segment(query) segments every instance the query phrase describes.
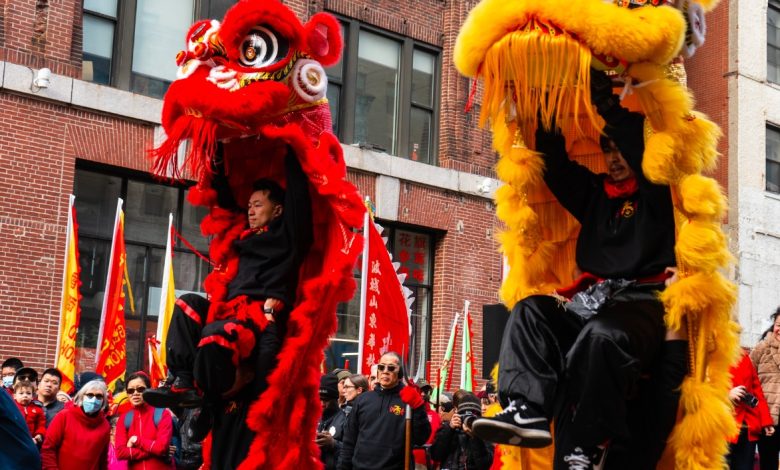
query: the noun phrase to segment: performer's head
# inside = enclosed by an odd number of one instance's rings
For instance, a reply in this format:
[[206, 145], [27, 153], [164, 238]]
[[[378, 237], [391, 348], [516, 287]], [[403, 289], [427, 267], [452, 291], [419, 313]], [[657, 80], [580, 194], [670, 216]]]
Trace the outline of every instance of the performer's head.
[[260, 179], [253, 184], [253, 192], [250, 197], [248, 204], [248, 219], [249, 227], [253, 229], [262, 228], [281, 215], [283, 211], [283, 205], [285, 193], [278, 183], [269, 179]]
[[403, 372], [401, 366], [401, 360], [399, 355], [394, 352], [388, 352], [382, 355], [377, 365], [378, 381], [380, 385], [384, 389], [394, 388], [399, 382], [403, 376]]
[[614, 182], [620, 182], [628, 179], [634, 176], [634, 172], [624, 158], [613, 141], [602, 134], [600, 137], [600, 146], [605, 158], [605, 162], [610, 179]]

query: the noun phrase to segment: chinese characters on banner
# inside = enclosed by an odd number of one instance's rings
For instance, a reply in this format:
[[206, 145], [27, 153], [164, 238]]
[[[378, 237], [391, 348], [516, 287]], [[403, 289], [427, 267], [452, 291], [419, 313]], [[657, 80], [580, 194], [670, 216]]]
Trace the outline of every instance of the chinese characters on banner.
[[402, 286], [384, 242], [375, 223], [369, 223], [367, 240], [368, 246], [368, 259], [366, 277], [366, 308], [363, 341], [362, 369], [367, 371], [378, 362], [381, 355], [389, 351], [394, 351], [408, 356], [410, 327], [407, 294]]

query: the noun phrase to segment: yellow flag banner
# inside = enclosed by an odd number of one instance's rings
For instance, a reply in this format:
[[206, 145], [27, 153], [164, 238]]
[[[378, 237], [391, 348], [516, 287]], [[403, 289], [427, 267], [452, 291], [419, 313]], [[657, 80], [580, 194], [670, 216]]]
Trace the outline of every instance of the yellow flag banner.
[[69, 394], [73, 391], [76, 365], [76, 344], [77, 332], [80, 320], [80, 271], [78, 259], [78, 250], [77, 227], [74, 202], [75, 198], [71, 194], [69, 204], [63, 284], [63, 290], [55, 366], [62, 373], [62, 380], [61, 389]]
[[173, 239], [174, 235], [173, 214], [169, 214], [169, 225], [163, 271], [163, 276], [161, 290], [161, 297], [156, 336], [157, 341], [159, 341], [157, 348], [160, 364], [166, 364], [166, 342], [167, 334], [173, 312], [176, 299], [173, 264]]
[[120, 198], [118, 206], [111, 252], [98, 340], [98, 351], [96, 372], [104, 377], [110, 389], [114, 390], [116, 380], [125, 376], [126, 367], [125, 295], [124, 291], [126, 267], [126, 251], [124, 237], [124, 216], [122, 210], [122, 202]]

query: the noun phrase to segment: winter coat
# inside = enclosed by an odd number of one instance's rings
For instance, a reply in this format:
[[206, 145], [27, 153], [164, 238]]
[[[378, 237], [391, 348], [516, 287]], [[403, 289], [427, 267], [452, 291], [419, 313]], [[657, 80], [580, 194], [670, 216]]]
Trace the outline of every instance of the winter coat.
[[34, 402], [27, 405], [23, 405], [17, 402], [16, 403], [17, 407], [24, 417], [30, 433], [31, 437], [38, 435], [44, 436], [46, 429], [46, 420], [44, 411], [42, 407]]
[[[122, 414], [116, 424], [116, 452], [118, 460], [128, 460], [128, 470], [170, 470], [172, 466], [169, 451], [173, 430], [171, 413], [167, 410], [163, 411], [159, 423], [155, 426], [154, 419], [155, 408], [143, 403], [138, 407], [134, 407]], [[133, 447], [127, 447], [128, 439], [133, 436], [138, 436], [137, 440]], [[129, 429], [125, 427], [127, 413], [132, 413], [132, 419]]]
[[751, 359], [756, 368], [761, 385], [762, 390], [766, 399], [774, 426], [778, 424], [778, 417], [780, 414], [780, 344], [770, 332], [770, 336], [758, 343], [750, 354]]
[[110, 426], [103, 412], [99, 412], [93, 416], [87, 416], [81, 407], [72, 405], [57, 414], [48, 429], [41, 453], [43, 465], [43, 470], [106, 470], [108, 463], [108, 449], [110, 437]]
[[[744, 400], [741, 401], [735, 405], [735, 417], [737, 424], [741, 427], [744, 422], [748, 429], [748, 440], [754, 442], [758, 440], [764, 427], [771, 426], [773, 423], [764, 393], [763, 393], [757, 372], [747, 353], [743, 353], [742, 357], [739, 363], [731, 367], [730, 372], [732, 376], [732, 387], [743, 385], [747, 392], [755, 396], [758, 401], [757, 406], [753, 407]], [[739, 430], [736, 434], [729, 439], [731, 443], [736, 443], [739, 436]]]
[[[389, 389], [378, 389], [359, 395], [354, 401], [354, 406], [348, 417], [345, 428], [340, 461], [340, 470], [399, 470], [404, 468], [405, 421], [405, 404], [400, 397], [400, 392], [404, 387], [403, 383]], [[424, 406], [420, 406], [412, 411], [412, 445], [423, 445], [430, 435], [431, 429]]]

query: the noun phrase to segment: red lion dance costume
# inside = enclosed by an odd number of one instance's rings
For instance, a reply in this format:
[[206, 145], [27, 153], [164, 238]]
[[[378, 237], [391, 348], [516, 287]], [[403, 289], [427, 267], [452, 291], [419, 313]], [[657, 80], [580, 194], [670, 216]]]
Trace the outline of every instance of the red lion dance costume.
[[[241, 0], [227, 12], [223, 22], [203, 20], [193, 25], [187, 34], [187, 50], [178, 54], [179, 75], [165, 96], [162, 121], [168, 139], [154, 151], [154, 171], [158, 176], [178, 177], [180, 167], [198, 182], [190, 192], [189, 202], [211, 209], [201, 224], [203, 234], [212, 238], [209, 255], [215, 268], [203, 284], [213, 306], [225, 302], [228, 283], [235, 277], [239, 259], [232, 245], [246, 227], [246, 215], [225, 210], [216, 204], [216, 193], [212, 186], [212, 163], [218, 142], [223, 143], [225, 172], [235, 199], [244, 205], [252, 191], [252, 183], [262, 177], [284, 181], [283, 161], [289, 150], [296, 157], [309, 182], [314, 240], [300, 268], [296, 300], [291, 310], [277, 366], [268, 377], [268, 388], [252, 404], [245, 423], [256, 434], [249, 451], [239, 468], [321, 469], [318, 447], [314, 443], [316, 422], [320, 413], [318, 394], [320, 367], [329, 336], [336, 330], [336, 303], [351, 299], [354, 289], [352, 270], [363, 243], [359, 231], [365, 209], [355, 187], [345, 180], [346, 168], [339, 142], [333, 134], [326, 93], [327, 81], [324, 67], [338, 62], [342, 47], [339, 24], [331, 15], [315, 14], [306, 25], [277, 0]], [[178, 162], [178, 150], [183, 140], [191, 140], [185, 162]], [[212, 307], [207, 323], [214, 320], [216, 309]]]

